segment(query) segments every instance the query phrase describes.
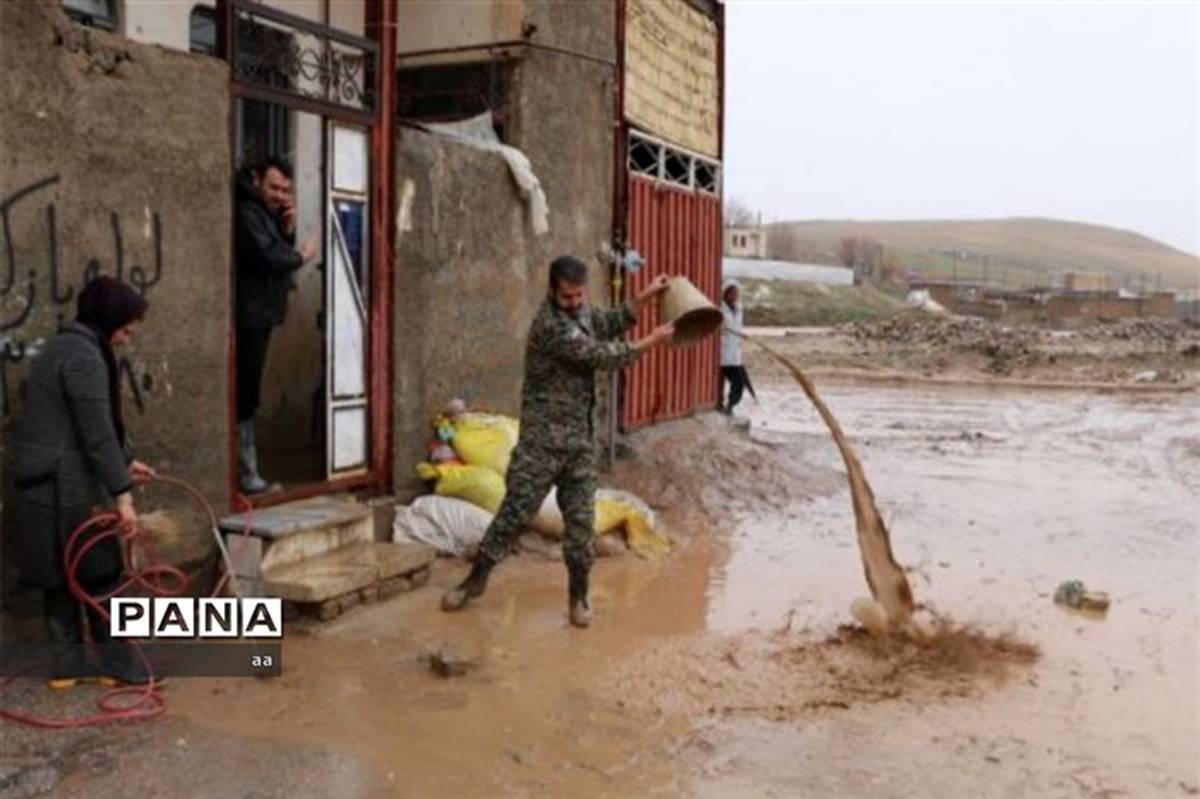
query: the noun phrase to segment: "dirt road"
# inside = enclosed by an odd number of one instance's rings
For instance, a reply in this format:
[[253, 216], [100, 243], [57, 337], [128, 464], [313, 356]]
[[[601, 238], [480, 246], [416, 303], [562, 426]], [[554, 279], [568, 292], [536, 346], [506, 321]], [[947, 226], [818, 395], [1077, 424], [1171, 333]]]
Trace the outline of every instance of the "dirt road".
[[[851, 600], [866, 593], [840, 463], [815, 414], [797, 391], [762, 381], [759, 406], [748, 399], [754, 442], [714, 418], [671, 425], [640, 442], [640, 454], [620, 474], [668, 505], [679, 548], [665, 560], [603, 559], [594, 576], [594, 629], [579, 632], [566, 626], [563, 566], [527, 555], [506, 562], [479, 606], [453, 617], [436, 611], [438, 592], [462, 576], [464, 565], [443, 560], [429, 589], [354, 611], [328, 625], [292, 625], [285, 643], [285, 676], [275, 681], [174, 681], [168, 720], [97, 734], [34, 733], [7, 727], [0, 796], [543, 796], [1180, 797], [1200, 794], [1200, 643], [1197, 578], [1200, 573], [1200, 408], [1195, 395], [1132, 396], [1091, 393], [821, 385], [825, 397], [855, 441], [919, 601], [986, 634], [931, 649], [879, 643], [844, 629]], [[1112, 595], [1106, 618], [1083, 617], [1051, 603], [1056, 584], [1073, 577]], [[465, 677], [434, 677], [421, 655], [448, 647], [474, 662]]]

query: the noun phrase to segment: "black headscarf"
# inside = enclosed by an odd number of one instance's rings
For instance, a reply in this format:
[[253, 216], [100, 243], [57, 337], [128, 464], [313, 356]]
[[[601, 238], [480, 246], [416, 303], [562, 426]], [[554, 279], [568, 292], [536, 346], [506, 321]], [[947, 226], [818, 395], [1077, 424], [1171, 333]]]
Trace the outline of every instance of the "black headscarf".
[[108, 374], [111, 415], [118, 439], [123, 447], [125, 443], [125, 431], [121, 409], [120, 377], [111, 339], [113, 333], [132, 322], [143, 318], [149, 306], [148, 302], [132, 288], [108, 276], [100, 276], [90, 281], [79, 294], [77, 306], [77, 321], [92, 330], [98, 335]]

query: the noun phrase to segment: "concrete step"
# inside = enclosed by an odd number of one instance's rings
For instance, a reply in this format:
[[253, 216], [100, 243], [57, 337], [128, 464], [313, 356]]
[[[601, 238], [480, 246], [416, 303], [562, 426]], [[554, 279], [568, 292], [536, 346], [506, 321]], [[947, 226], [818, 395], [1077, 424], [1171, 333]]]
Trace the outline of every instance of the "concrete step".
[[371, 587], [379, 583], [426, 569], [436, 556], [434, 548], [419, 544], [380, 542], [355, 544], [284, 565], [264, 566], [262, 573], [262, 586], [265, 594], [300, 603], [316, 603]]
[[220, 524], [233, 559], [236, 574], [248, 581], [250, 589], [265, 569], [296, 564], [353, 545], [374, 542], [373, 510], [352, 500], [338, 497], [318, 497], [226, 517]]
[[371, 512], [367, 507], [347, 497], [321, 496], [225, 517], [219, 523], [223, 531], [240, 533], [248, 529], [251, 534], [274, 540], [291, 537], [313, 529], [347, 525], [367, 518]]

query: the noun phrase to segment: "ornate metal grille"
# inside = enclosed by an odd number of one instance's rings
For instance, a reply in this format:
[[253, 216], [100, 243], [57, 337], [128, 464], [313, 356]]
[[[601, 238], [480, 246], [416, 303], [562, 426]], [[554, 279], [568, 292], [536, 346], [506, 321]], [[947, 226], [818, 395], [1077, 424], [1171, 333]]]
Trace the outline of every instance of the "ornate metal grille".
[[631, 130], [629, 134], [628, 168], [631, 173], [645, 176], [664, 184], [705, 194], [719, 195], [721, 191], [721, 166], [720, 162], [695, 154], [638, 131]]
[[245, 93], [263, 99], [344, 116], [374, 119], [377, 109], [378, 48], [375, 42], [330, 28], [289, 13], [246, 0], [231, 0], [233, 33], [231, 37], [230, 60], [235, 80]]

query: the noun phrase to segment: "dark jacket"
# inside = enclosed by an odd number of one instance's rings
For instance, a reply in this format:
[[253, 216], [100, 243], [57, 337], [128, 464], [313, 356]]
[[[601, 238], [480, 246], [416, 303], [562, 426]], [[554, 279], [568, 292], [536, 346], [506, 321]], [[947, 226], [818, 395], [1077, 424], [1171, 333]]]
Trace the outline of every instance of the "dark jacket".
[[236, 319], [238, 327], [269, 328], [282, 324], [286, 314], [288, 294], [292, 286], [291, 275], [303, 266], [302, 256], [293, 248], [294, 237], [284, 233], [277, 218], [271, 214], [254, 193], [253, 188], [243, 180], [239, 180], [237, 188], [236, 237], [235, 251], [236, 267]]
[[[33, 363], [24, 389], [24, 410], [15, 447], [15, 476], [22, 504], [22, 537], [26, 580], [54, 588], [62, 583], [62, 548], [72, 531], [91, 514], [91, 510], [132, 487], [128, 466], [129, 458], [119, 443], [111, 412], [108, 373], [97, 332], [74, 322], [49, 341]], [[115, 568], [113, 547], [105, 547], [102, 571]]]

